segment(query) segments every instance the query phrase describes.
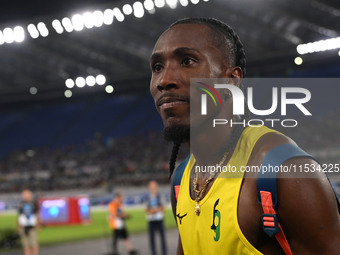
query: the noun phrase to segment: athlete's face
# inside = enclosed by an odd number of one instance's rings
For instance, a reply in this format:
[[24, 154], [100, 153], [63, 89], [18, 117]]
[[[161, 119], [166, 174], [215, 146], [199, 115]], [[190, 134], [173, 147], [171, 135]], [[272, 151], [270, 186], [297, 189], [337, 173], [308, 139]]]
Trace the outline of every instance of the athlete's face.
[[185, 126], [190, 126], [190, 78], [214, 78], [221, 77], [225, 71], [225, 62], [223, 59], [223, 55], [219, 49], [208, 39], [211, 34], [210, 28], [204, 25], [198, 24], [179, 24], [164, 32], [157, 41], [151, 57], [150, 64], [152, 72], [152, 76], [150, 84], [150, 90], [155, 102], [156, 107], [163, 121], [164, 127]]

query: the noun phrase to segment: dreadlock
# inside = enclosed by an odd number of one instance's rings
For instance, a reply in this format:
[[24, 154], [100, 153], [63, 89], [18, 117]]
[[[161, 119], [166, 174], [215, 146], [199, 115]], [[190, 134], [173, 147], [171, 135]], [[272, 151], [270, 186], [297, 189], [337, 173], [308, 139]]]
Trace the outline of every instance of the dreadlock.
[[172, 175], [175, 168], [177, 157], [181, 143], [174, 143], [172, 150], [170, 159], [169, 164], [169, 169], [170, 173], [169, 177], [170, 179]]
[[[243, 45], [235, 31], [231, 27], [224, 23], [216, 19], [212, 18], [187, 18], [176, 21], [175, 23], [171, 24], [169, 28], [171, 28], [179, 24], [202, 24], [208, 26], [211, 30], [212, 36], [209, 38], [216, 47], [221, 49], [221, 51], [225, 56], [228, 62], [229, 66], [237, 66], [241, 68], [244, 78], [246, 71], [246, 58], [244, 49]], [[231, 138], [223, 149], [223, 151], [232, 151], [236, 145], [238, 140], [241, 135], [244, 128], [240, 124], [234, 128], [232, 133]], [[175, 168], [177, 156], [181, 143], [174, 143], [169, 163], [170, 178], [171, 177]], [[249, 119], [249, 112], [248, 107], [245, 107], [247, 113], [244, 115], [244, 119]], [[243, 89], [242, 84], [239, 88]]]

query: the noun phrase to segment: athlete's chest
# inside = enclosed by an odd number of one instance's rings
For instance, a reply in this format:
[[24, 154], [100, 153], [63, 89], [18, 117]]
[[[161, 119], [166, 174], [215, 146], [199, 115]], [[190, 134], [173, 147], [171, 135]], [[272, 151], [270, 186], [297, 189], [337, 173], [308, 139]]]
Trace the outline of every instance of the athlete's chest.
[[[182, 234], [190, 238], [194, 232], [196, 240], [204, 240], [210, 243], [215, 243], [222, 239], [222, 240], [233, 232], [234, 228], [234, 224], [237, 224], [235, 207], [237, 207], [238, 187], [242, 180], [238, 180], [216, 179], [203, 199], [199, 201], [195, 201], [191, 196], [190, 184], [182, 186], [178, 199], [176, 211], [176, 217], [179, 229], [184, 233]], [[198, 203], [201, 212], [198, 215], [195, 210]]]

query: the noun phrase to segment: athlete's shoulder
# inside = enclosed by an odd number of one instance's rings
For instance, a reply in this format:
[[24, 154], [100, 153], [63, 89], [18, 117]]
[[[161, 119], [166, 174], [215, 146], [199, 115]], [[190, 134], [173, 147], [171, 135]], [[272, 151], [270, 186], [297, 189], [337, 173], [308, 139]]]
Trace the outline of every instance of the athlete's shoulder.
[[248, 165], [261, 165], [262, 162], [269, 151], [278, 146], [285, 144], [291, 144], [297, 146], [297, 144], [289, 137], [281, 133], [274, 130], [269, 129], [268, 132], [264, 133], [256, 142], [254, 146], [248, 162]]
[[176, 167], [172, 176], [172, 181], [173, 185], [180, 185], [181, 180], [184, 172], [186, 168], [189, 163], [191, 156], [191, 154], [190, 154]]
[[257, 146], [259, 150], [266, 152], [280, 145], [285, 144], [292, 144], [297, 146], [297, 145], [294, 140], [287, 136], [281, 133], [274, 130], [270, 130], [273, 132], [269, 132], [263, 135], [257, 142], [256, 146]]

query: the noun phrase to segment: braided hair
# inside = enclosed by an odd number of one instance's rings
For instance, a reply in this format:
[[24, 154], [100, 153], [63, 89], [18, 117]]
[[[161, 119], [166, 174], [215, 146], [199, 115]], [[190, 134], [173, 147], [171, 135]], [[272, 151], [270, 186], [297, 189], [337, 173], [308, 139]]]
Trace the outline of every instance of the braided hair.
[[175, 168], [177, 157], [181, 143], [175, 142], [177, 143], [174, 143], [172, 150], [170, 159], [169, 164], [169, 169], [170, 173], [169, 177], [170, 179], [172, 175]]
[[244, 48], [242, 43], [239, 37], [236, 33], [230, 26], [225, 23], [213, 18], [188, 18], [184, 19], [181, 19], [172, 24], [168, 27], [171, 28], [179, 24], [202, 24], [207, 26], [211, 29], [212, 37], [207, 40], [211, 40], [214, 45], [222, 51], [226, 56], [230, 66], [236, 66], [240, 67], [244, 77], [246, 72], [246, 58]]
[[[222, 50], [220, 51], [224, 54], [229, 66], [237, 66], [241, 68], [243, 76], [244, 78], [246, 71], [246, 58], [244, 49], [243, 45], [235, 31], [229, 26], [223, 22], [213, 18], [186, 18], [177, 21], [170, 25], [169, 29], [179, 24], [200, 24], [208, 26], [211, 30], [212, 37], [208, 39], [218, 48]], [[234, 128], [231, 138], [223, 149], [223, 151], [232, 151], [236, 145], [238, 140], [241, 135], [244, 127], [239, 125]], [[178, 153], [181, 143], [174, 143], [169, 163], [170, 178], [171, 177], [175, 168], [176, 161]], [[244, 115], [244, 119], [249, 119], [249, 112], [248, 107], [245, 107], [247, 113]], [[239, 88], [243, 89], [242, 83]]]

